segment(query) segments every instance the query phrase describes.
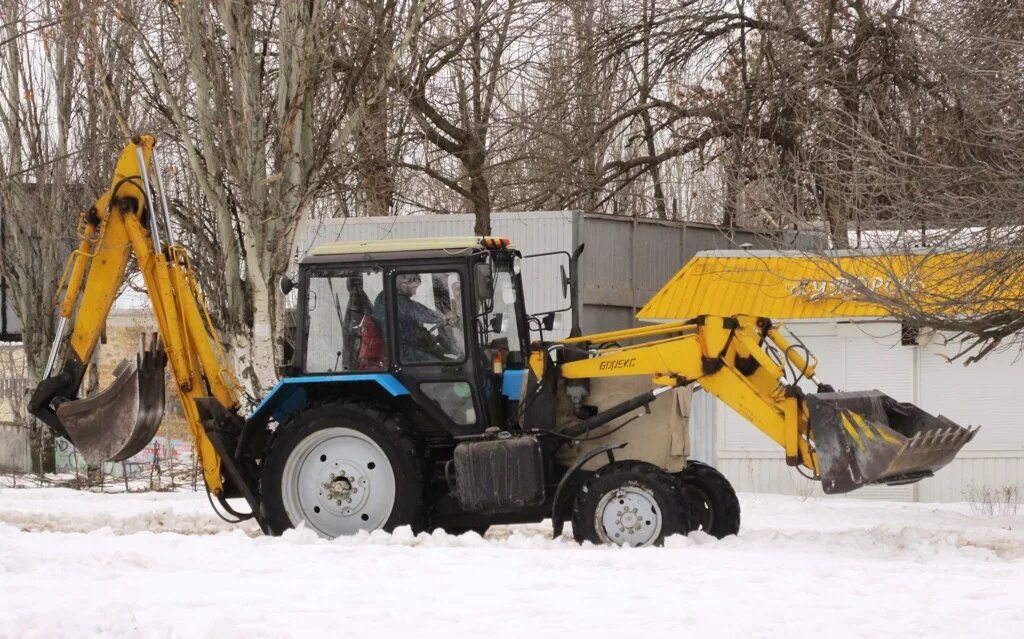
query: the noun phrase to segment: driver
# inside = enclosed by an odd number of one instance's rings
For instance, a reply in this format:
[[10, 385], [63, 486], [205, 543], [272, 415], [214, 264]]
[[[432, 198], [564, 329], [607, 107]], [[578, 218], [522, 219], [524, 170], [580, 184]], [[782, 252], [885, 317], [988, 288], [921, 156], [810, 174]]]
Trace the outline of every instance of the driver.
[[[425, 325], [452, 326], [458, 324], [458, 317], [452, 312], [442, 314], [412, 299], [421, 284], [421, 275], [414, 273], [398, 274], [395, 279], [397, 293], [396, 304], [398, 337], [401, 359], [406, 362], [420, 362], [435, 361], [443, 358], [444, 353], [439, 353], [440, 345]], [[373, 310], [374, 317], [380, 325], [384, 327], [385, 309], [383, 290], [375, 299]]]

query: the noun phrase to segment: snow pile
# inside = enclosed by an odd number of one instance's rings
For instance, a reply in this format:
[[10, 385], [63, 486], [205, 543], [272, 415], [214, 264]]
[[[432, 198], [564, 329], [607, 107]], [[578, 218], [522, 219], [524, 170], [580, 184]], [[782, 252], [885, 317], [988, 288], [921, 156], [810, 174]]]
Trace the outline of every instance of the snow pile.
[[775, 496], [743, 495], [744, 528], [740, 536], [718, 541], [700, 533], [670, 539], [663, 549], [625, 549], [576, 545], [569, 537], [551, 540], [549, 525], [497, 526], [486, 535], [413, 534], [405, 528], [392, 535], [376, 532], [326, 542], [308, 530], [291, 531], [279, 539], [259, 536], [252, 526], [232, 527], [213, 516], [202, 493], [96, 495], [48, 489], [0, 491], [0, 636], [263, 637], [520, 637], [544, 634], [556, 637], [661, 636], [772, 637], [798, 632], [834, 637], [921, 636], [1018, 637], [1024, 625], [1024, 516], [988, 517], [971, 514], [967, 505], [898, 504], [829, 499], [807, 501]]
[[211, 534], [242, 529], [253, 535], [260, 534], [255, 523], [233, 524], [224, 521], [216, 515], [202, 493], [140, 493], [128, 495], [87, 492], [61, 488], [23, 490], [0, 490], [0, 525], [9, 525], [27, 532], [77, 532], [86, 533], [106, 528], [117, 535], [144, 531], [186, 534]]

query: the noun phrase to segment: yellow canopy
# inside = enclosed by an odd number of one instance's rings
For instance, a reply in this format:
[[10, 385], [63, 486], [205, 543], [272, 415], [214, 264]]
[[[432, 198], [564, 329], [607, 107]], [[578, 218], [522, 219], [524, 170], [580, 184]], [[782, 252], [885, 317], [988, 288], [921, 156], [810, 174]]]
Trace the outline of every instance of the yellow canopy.
[[[998, 260], [994, 254], [956, 252], [893, 254], [838, 252], [817, 256], [797, 251], [702, 251], [688, 262], [638, 313], [638, 319], [651, 321], [684, 319], [703, 314], [723, 315], [746, 314], [782, 319], [800, 319], [850, 317], [881, 317], [890, 315], [883, 306], [858, 300], [857, 283], [870, 291], [895, 300], [913, 301], [914, 307], [931, 312], [959, 314], [971, 303], [973, 312], [980, 310], [976, 300], [985, 299], [985, 311], [995, 310], [1004, 302], [1009, 306], [1019, 306], [1022, 287], [1021, 273], [1004, 274], [1014, 285], [984, 281], [982, 273]], [[998, 294], [988, 294], [998, 288]]]

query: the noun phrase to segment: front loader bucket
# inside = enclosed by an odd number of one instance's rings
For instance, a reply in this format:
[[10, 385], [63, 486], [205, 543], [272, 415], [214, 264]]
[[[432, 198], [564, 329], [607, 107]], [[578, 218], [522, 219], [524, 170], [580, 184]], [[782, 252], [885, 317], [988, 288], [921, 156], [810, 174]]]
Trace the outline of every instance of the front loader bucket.
[[892, 485], [912, 483], [929, 476], [952, 460], [960, 449], [974, 437], [978, 428], [963, 428], [943, 416], [932, 416], [911, 403], [901, 403], [877, 391], [817, 393], [808, 395], [809, 425], [818, 459], [823, 491], [828, 494], [845, 493], [867, 484], [882, 483]]
[[61, 403], [56, 412], [74, 444], [90, 466], [97, 466], [106, 461], [119, 461], [129, 458], [146, 447], [156, 434], [163, 417], [165, 396], [164, 373], [167, 358], [159, 341], [154, 337], [148, 349], [145, 345], [134, 363], [124, 359], [114, 371], [115, 379], [111, 386], [92, 397]]

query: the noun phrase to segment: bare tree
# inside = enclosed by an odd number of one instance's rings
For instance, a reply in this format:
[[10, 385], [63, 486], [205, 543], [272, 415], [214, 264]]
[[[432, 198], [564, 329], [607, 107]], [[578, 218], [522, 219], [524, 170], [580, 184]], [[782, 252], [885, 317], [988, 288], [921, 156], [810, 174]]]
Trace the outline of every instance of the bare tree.
[[530, 208], [599, 210], [605, 183], [602, 179], [601, 167], [611, 144], [615, 127], [605, 126], [622, 100], [620, 82], [624, 56], [619, 52], [607, 51], [606, 38], [616, 14], [610, 3], [599, 0], [558, 3], [545, 24], [547, 28], [543, 51], [536, 52], [539, 61], [533, 74], [536, 87], [533, 93], [534, 110], [526, 114], [519, 126], [530, 134], [524, 142], [530, 160], [526, 170], [530, 197], [524, 204]]
[[[992, 42], [984, 43], [994, 27], [990, 24], [972, 30], [968, 21], [987, 11], [977, 3], [899, 2], [883, 5], [862, 0], [832, 2], [738, 2], [731, 6], [706, 6], [689, 28], [711, 37], [703, 47], [716, 47], [723, 53], [715, 82], [684, 88], [678, 101], [683, 122], [703, 124], [708, 143], [704, 150], [718, 156], [725, 176], [724, 221], [730, 224], [741, 212], [767, 223], [783, 224], [819, 220], [826, 226], [836, 247], [849, 246], [850, 231], [882, 221], [909, 220], [932, 221], [958, 214], [944, 198], [954, 188], [962, 192], [965, 183], [951, 176], [975, 172], [984, 165], [1006, 166], [1003, 141], [1015, 142], [1016, 133], [1005, 119], [1018, 91], [1015, 79], [1007, 74], [1012, 62], [994, 57]], [[1005, 28], [1012, 11], [989, 10]], [[996, 77], [1004, 86], [996, 91]]]
[[[1024, 260], [1020, 204], [1024, 195], [1024, 128], [1020, 124], [1024, 101], [1024, 9], [1014, 6], [972, 2], [899, 2], [883, 5], [849, 0], [836, 3], [766, 3], [738, 16], [718, 16], [715, 24], [740, 25], [754, 33], [745, 64], [733, 63], [746, 77], [706, 102], [743, 127], [726, 131], [729, 140], [741, 135], [743, 154], [732, 157], [742, 204], [764, 210], [781, 223], [818, 219], [826, 223], [835, 246], [878, 250], [864, 258], [884, 286], [879, 287], [846, 270], [841, 259], [831, 265], [843, 284], [843, 295], [881, 304], [910, 327], [938, 329], [959, 336], [959, 356], [974, 362], [1000, 347], [1021, 346], [1024, 326], [1024, 293], [1021, 284]], [[739, 109], [744, 100], [757, 108]]]
[[173, 141], [207, 206], [189, 215], [210, 214], [210, 221], [190, 225], [213, 234], [221, 270], [203, 275], [217, 277], [223, 282], [220, 316], [244, 380], [255, 397], [273, 378], [274, 342], [281, 304], [274, 283], [287, 268], [293, 255], [296, 229], [316, 196], [338, 168], [337, 157], [357, 123], [355, 105], [368, 99], [366, 80], [377, 61], [375, 32], [337, 29], [349, 19], [348, 6], [342, 3], [259, 3], [226, 1], [207, 3], [179, 3], [146, 8], [125, 4], [123, 10], [136, 26], [136, 49], [143, 62], [140, 72], [156, 89], [149, 99], [174, 135]]
[[902, 117], [874, 139], [884, 143], [859, 138], [857, 160], [864, 230], [860, 239], [865, 246], [877, 247], [893, 257], [872, 257], [872, 265], [890, 285], [878, 290], [847, 274], [843, 276], [858, 297], [883, 305], [910, 327], [943, 330], [958, 342], [958, 357], [971, 364], [998, 349], [1024, 347], [1024, 227], [1019, 205], [1024, 197], [1024, 82], [1018, 73], [1024, 63], [1024, 10], [1020, 8], [957, 2], [937, 5], [929, 18], [942, 17], [939, 27], [930, 30], [926, 61], [934, 72], [924, 97], [901, 107]]
[[[90, 205], [93, 194], [104, 191], [110, 178], [110, 158], [123, 142], [116, 121], [129, 107], [126, 97], [132, 93], [124, 73], [124, 60], [99, 33], [101, 26], [113, 28], [111, 16], [94, 3], [72, 0], [4, 0], [2, 13], [6, 20], [0, 46], [0, 131], [0, 203], [6, 234], [0, 269], [8, 282], [21, 322], [30, 383], [40, 380], [54, 332], [54, 298], [67, 256], [76, 239], [77, 213]], [[44, 467], [53, 467], [51, 458], [42, 460]], [[99, 92], [112, 84], [120, 90]], [[40, 428], [36, 438], [48, 436]]]
[[410, 14], [410, 48], [404, 64], [393, 80], [396, 90], [406, 98], [419, 126], [419, 133], [428, 144], [413, 157], [402, 162], [405, 168], [418, 172], [443, 185], [465, 202], [464, 208], [476, 214], [475, 234], [490, 233], [490, 215], [495, 206], [492, 182], [497, 166], [520, 160], [501, 135], [507, 130], [496, 124], [508, 114], [513, 86], [529, 64], [530, 49], [524, 41], [531, 26], [544, 19], [544, 7], [539, 3], [516, 0], [467, 0], [453, 3], [433, 2], [415, 3]]
[[383, 216], [393, 214], [395, 206], [395, 177], [397, 166], [394, 156], [396, 150], [392, 135], [393, 130], [401, 127], [402, 113], [396, 111], [403, 107], [390, 92], [389, 80], [397, 65], [396, 56], [401, 54], [404, 33], [400, 8], [388, 0], [364, 0], [353, 5], [356, 19], [346, 26], [352, 30], [354, 40], [372, 43], [372, 50], [367, 59], [368, 70], [362, 77], [357, 102], [358, 115], [353, 136], [353, 161], [357, 183], [356, 211], [367, 216]]

